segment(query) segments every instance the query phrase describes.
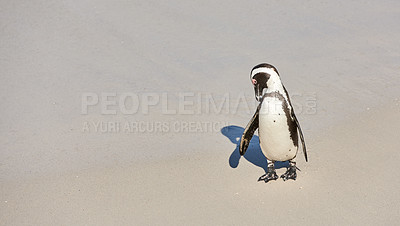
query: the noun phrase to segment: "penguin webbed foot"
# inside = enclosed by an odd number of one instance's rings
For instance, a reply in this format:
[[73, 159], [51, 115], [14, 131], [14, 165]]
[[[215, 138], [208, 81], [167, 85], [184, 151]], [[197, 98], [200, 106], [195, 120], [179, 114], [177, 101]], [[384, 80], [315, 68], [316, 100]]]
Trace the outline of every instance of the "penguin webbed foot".
[[276, 173], [275, 169], [272, 167], [268, 167], [267, 173], [261, 176], [258, 180], [259, 181], [264, 181], [266, 183], [269, 181], [273, 180], [277, 180], [278, 179], [278, 175]]
[[296, 180], [297, 176], [296, 169], [297, 168], [295, 164], [291, 162], [289, 167], [288, 167], [286, 172], [285, 173], [281, 175], [281, 178], [285, 181], [291, 179]]

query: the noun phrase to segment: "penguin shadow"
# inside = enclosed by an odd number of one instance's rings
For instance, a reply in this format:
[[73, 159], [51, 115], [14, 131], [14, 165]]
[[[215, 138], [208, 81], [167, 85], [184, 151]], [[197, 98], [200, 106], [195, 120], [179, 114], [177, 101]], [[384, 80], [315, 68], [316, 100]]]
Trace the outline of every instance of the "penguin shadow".
[[[229, 158], [229, 163], [230, 167], [235, 168], [239, 165], [239, 161], [241, 157], [239, 150], [240, 142], [241, 137], [245, 128], [237, 126], [231, 125], [222, 128], [221, 133], [227, 137], [233, 144], [236, 144], [236, 148], [233, 151]], [[259, 136], [254, 135], [249, 144], [247, 151], [243, 157], [248, 161], [254, 165], [262, 168], [267, 173], [267, 160], [261, 150], [259, 143]], [[275, 162], [275, 169], [286, 168], [289, 166], [288, 161], [284, 162]]]

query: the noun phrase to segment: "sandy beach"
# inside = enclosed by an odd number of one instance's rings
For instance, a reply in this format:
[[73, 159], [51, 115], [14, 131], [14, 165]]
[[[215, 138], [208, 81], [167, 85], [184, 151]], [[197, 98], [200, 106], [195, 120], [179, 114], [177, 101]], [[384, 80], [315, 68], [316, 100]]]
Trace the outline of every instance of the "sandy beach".
[[[273, 225], [395, 225], [400, 219], [400, 175], [396, 165], [400, 161], [398, 131], [400, 127], [400, 30], [398, 25], [400, 4], [396, 1], [313, 1], [295, 2], [287, 1], [223, 2], [204, 1], [200, 2], [114, 1], [97, 0], [76, 2], [54, 1], [1, 1], [0, 18], [0, 97], [2, 106], [0, 112], [0, 225]], [[241, 157], [237, 148], [241, 136], [256, 107], [253, 88], [249, 80], [250, 68], [261, 62], [267, 62], [276, 66], [289, 93], [306, 138], [309, 162], [305, 162], [300, 150], [297, 157], [298, 177], [295, 181], [256, 182], [265, 173], [266, 163], [255, 135], [246, 154]], [[278, 175], [286, 172], [285, 163], [277, 163]]]
[[[380, 118], [395, 118], [400, 112], [399, 103], [391, 103], [385, 112], [375, 109], [341, 125], [335, 126], [323, 132], [325, 138], [309, 141], [310, 162], [299, 161], [298, 165], [301, 170], [296, 181], [274, 181], [267, 184], [257, 181], [258, 177], [264, 173], [264, 169], [242, 157], [235, 169], [230, 164], [235, 144], [228, 144], [229, 148], [215, 148], [204, 153], [191, 155], [184, 154], [171, 158], [146, 162], [135, 162], [128, 166], [100, 167], [77, 171], [55, 177], [45, 177], [3, 184], [1, 193], [2, 205], [1, 217], [5, 225], [98, 225], [197, 224], [247, 225], [252, 224], [279, 224], [320, 225], [322, 221], [329, 225], [377, 225], [393, 225], [399, 220], [399, 199], [398, 190], [400, 183], [396, 165], [400, 158], [400, 154], [396, 150], [400, 143], [395, 132], [400, 125], [399, 120], [376, 120]], [[278, 174], [284, 173], [285, 168], [277, 169]], [[219, 140], [224, 141], [222, 134]], [[390, 156], [384, 159], [380, 156]]]

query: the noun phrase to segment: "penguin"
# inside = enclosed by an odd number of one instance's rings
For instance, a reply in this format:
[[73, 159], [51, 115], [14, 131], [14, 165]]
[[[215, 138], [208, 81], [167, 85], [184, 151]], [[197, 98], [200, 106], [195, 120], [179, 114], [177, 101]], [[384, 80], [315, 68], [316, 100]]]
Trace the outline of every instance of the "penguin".
[[291, 179], [295, 181], [297, 176], [296, 169], [296, 163], [295, 159], [299, 148], [299, 137], [300, 137], [303, 152], [306, 162], [308, 161], [305, 142], [301, 128], [296, 116], [287, 91], [281, 81], [280, 76], [277, 70], [273, 65], [265, 63], [261, 63], [252, 68], [250, 75], [251, 81], [254, 87], [255, 97], [259, 104], [255, 113], [246, 127], [241, 138], [239, 150], [241, 155], [244, 155], [256, 130], [258, 129], [259, 141], [262, 152], [268, 161], [266, 174], [263, 175], [257, 180], [266, 182], [279, 179], [274, 166], [276, 161], [288, 161], [289, 163], [287, 170], [281, 177], [284, 181]]

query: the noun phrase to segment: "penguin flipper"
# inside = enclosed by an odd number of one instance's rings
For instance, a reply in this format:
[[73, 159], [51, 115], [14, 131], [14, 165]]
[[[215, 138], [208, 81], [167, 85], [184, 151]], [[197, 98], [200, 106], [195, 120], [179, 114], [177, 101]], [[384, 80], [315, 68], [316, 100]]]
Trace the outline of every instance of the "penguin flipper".
[[306, 151], [306, 147], [302, 131], [300, 125], [296, 116], [293, 109], [289, 95], [284, 85], [283, 87], [285, 92], [292, 109], [291, 112], [291, 114], [296, 124], [299, 131], [300, 137], [302, 144], [303, 153], [305, 157], [306, 162], [308, 162], [307, 152]]
[[241, 138], [239, 149], [240, 153], [240, 155], [244, 155], [248, 147], [253, 136], [255, 131], [258, 129], [259, 125], [259, 112], [261, 104], [260, 104], [257, 109], [255, 113], [246, 127], [243, 134]]
[[293, 108], [292, 111], [292, 116], [296, 124], [299, 131], [300, 137], [302, 144], [303, 153], [305, 157], [306, 162], [308, 162], [307, 151], [306, 152], [306, 147], [303, 134], [300, 126], [300, 123], [299, 123], [297, 118], [295, 114], [294, 113]]

